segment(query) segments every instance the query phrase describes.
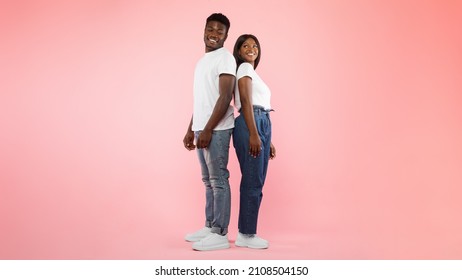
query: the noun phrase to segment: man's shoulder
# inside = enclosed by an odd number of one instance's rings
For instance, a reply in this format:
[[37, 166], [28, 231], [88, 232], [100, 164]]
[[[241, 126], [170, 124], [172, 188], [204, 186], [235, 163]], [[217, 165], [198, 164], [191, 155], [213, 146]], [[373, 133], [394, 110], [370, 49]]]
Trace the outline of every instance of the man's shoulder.
[[232, 53], [226, 48], [224, 47], [222, 47], [218, 49], [213, 52], [214, 55], [212, 56], [217, 58], [219, 57], [221, 58], [224, 57], [233, 57]]
[[218, 50], [217, 51], [216, 55], [215, 55], [209, 59], [212, 59], [208, 62], [214, 61], [215, 63], [222, 64], [222, 63], [229, 64], [234, 64], [235, 67], [235, 60], [233, 55], [231, 54], [229, 50], [228, 50], [223, 47]]
[[225, 56], [232, 57], [234, 58], [232, 53], [227, 49], [223, 47], [222, 50], [223, 48], [222, 55]]
[[236, 63], [234, 57], [226, 48], [221, 48], [216, 50], [212, 53], [208, 53], [197, 62], [196, 66], [196, 70], [201, 68], [201, 71], [217, 71], [220, 73], [224, 73], [235, 74], [236, 68]]
[[221, 58], [222, 63], [223, 63], [230, 66], [230, 67], [234, 67], [234, 73], [236, 70], [236, 62], [234, 57], [228, 49], [222, 48], [224, 49], [222, 53]]

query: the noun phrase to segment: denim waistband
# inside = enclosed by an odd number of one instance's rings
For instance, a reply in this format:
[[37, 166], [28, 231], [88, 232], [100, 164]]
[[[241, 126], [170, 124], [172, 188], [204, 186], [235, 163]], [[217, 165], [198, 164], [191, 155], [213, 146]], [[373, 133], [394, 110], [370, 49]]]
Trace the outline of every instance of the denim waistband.
[[[266, 109], [262, 106], [257, 105], [253, 105], [253, 110], [255, 114], [267, 114], [272, 111], [275, 111], [272, 109]], [[242, 109], [242, 107], [239, 111], [240, 114]]]

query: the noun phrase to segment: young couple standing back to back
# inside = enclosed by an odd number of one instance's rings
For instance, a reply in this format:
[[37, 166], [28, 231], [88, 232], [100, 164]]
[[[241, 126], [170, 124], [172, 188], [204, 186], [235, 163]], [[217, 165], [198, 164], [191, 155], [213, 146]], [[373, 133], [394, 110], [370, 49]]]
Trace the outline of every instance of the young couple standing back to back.
[[[231, 24], [227, 17], [218, 12], [207, 17], [204, 33], [205, 54], [196, 64], [193, 90], [194, 98], [193, 115], [183, 141], [186, 150], [197, 150], [206, 195], [205, 216], [205, 227], [184, 237], [188, 241], [193, 242], [192, 249], [201, 251], [225, 249], [230, 247], [227, 234], [230, 217], [231, 196], [230, 192], [228, 163], [231, 134], [242, 174], [240, 186], [239, 232], [235, 242], [235, 246], [259, 249], [267, 249], [270, 243], [256, 235], [258, 214], [262, 198], [262, 190], [265, 180], [269, 159], [275, 158], [275, 149], [271, 142], [270, 100], [271, 92], [255, 71], [261, 57], [261, 48], [257, 38], [249, 34], [240, 35], [235, 44], [233, 54], [223, 47]], [[234, 120], [234, 109], [230, 104], [234, 93], [234, 103], [240, 115]]]

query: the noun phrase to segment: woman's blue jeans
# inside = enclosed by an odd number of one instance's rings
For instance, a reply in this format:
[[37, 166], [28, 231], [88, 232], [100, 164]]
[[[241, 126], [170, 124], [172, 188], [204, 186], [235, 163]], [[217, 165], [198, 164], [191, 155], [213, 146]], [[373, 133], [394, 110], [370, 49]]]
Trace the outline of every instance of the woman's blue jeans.
[[[206, 205], [205, 209], [206, 219], [205, 226], [212, 228], [211, 232], [223, 235], [227, 234], [230, 217], [230, 210], [231, 200], [229, 178], [229, 172], [227, 168], [229, 153], [230, 140], [233, 129], [213, 131], [211, 142], [206, 149], [197, 149], [198, 158], [201, 166], [202, 180], [205, 186], [206, 194]], [[200, 131], [195, 133], [196, 141]]]
[[258, 133], [262, 143], [262, 150], [258, 157], [255, 158], [249, 154], [249, 131], [242, 113], [235, 119], [235, 126], [233, 134], [233, 144], [235, 148], [242, 175], [240, 185], [240, 199], [238, 227], [240, 233], [247, 234], [256, 234], [258, 217], [259, 210], [263, 195], [262, 190], [266, 177], [270, 153], [271, 137], [271, 124], [269, 112], [254, 106], [254, 116]]

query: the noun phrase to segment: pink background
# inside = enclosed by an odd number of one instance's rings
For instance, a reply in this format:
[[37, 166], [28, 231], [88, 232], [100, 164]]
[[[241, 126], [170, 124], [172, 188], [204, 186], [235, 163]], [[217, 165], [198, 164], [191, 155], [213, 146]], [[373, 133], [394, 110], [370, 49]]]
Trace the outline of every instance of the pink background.
[[[444, 1], [224, 1], [218, 0], [176, 1], [0, 1], [0, 259], [450, 259], [462, 259], [462, 51], [462, 1]], [[226, 46], [230, 50], [241, 33], [254, 33], [262, 43], [262, 58], [258, 71], [272, 90], [274, 143], [278, 152], [277, 159], [271, 162], [259, 224], [259, 234], [271, 242], [270, 250], [257, 251], [239, 248], [214, 252], [194, 252], [183, 239], [184, 234], [202, 227], [204, 198], [196, 154], [183, 149], [182, 140], [192, 112], [192, 74], [196, 62], [204, 52], [202, 37], [206, 17], [217, 10], [226, 14], [232, 22]], [[233, 195], [230, 240], [236, 239], [239, 172], [235, 152], [231, 149], [230, 169]]]

